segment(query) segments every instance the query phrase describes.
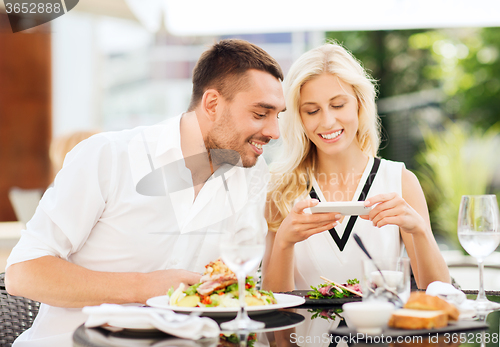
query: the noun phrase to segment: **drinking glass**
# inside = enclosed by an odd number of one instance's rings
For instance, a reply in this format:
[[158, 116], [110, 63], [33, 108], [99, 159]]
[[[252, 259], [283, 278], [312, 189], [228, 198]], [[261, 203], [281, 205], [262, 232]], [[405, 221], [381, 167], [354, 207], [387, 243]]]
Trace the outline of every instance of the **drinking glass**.
[[244, 330], [249, 331], [264, 328], [265, 324], [262, 322], [254, 321], [249, 318], [246, 310], [245, 291], [246, 276], [258, 266], [263, 258], [265, 247], [265, 232], [260, 228], [258, 226], [245, 228], [237, 232], [232, 232], [235, 230], [227, 230], [222, 237], [220, 248], [221, 252], [221, 257], [224, 262], [236, 275], [238, 280], [239, 302], [239, 310], [235, 319], [221, 324], [221, 328], [225, 330], [237, 331]]
[[477, 260], [479, 269], [479, 288], [478, 295], [475, 301], [475, 309], [481, 311], [495, 309], [500, 309], [500, 304], [492, 302], [487, 299], [485, 294], [483, 278], [484, 266], [484, 259], [494, 251], [500, 243], [499, 220], [499, 211], [497, 201], [495, 195], [463, 195], [461, 201], [459, 210], [458, 225], [458, 236], [460, 243], [469, 255], [473, 256]]
[[[382, 277], [383, 274], [388, 289], [399, 296], [403, 303], [406, 303], [410, 295], [411, 289], [410, 276], [411, 278], [410, 266], [410, 262], [409, 258], [395, 258], [387, 257], [383, 258], [379, 257], [372, 260], [368, 259], [363, 260], [362, 265], [363, 274], [361, 283], [363, 294], [363, 301], [377, 300], [386, 302], [388, 298], [384, 289], [384, 281]], [[382, 273], [382, 275], [375, 266], [374, 261]]]

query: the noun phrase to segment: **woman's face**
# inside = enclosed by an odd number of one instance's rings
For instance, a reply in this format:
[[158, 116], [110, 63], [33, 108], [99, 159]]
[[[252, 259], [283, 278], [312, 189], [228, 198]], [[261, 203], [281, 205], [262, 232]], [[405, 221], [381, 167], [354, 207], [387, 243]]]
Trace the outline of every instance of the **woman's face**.
[[352, 86], [341, 81], [334, 75], [325, 73], [314, 78], [304, 84], [301, 89], [300, 94], [299, 111], [307, 136], [316, 146], [318, 150], [327, 154], [337, 154], [358, 146], [356, 135], [358, 128], [358, 104]]

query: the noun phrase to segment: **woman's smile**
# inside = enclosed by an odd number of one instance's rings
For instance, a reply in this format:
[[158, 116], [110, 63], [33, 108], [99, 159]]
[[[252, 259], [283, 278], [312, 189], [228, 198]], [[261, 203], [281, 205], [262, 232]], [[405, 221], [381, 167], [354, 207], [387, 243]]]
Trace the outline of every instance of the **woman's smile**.
[[343, 133], [343, 129], [339, 129], [341, 130], [337, 130], [323, 133], [319, 133], [319, 136], [326, 142], [334, 142], [338, 140], [339, 138]]

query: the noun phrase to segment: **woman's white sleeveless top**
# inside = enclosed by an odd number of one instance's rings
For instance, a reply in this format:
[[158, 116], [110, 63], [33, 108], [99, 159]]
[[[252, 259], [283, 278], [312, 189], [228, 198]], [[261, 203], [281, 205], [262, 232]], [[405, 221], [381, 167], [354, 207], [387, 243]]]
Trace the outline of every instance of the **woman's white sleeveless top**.
[[[296, 289], [310, 289], [311, 284], [315, 286], [325, 282], [320, 279], [320, 275], [339, 283], [346, 283], [347, 280], [356, 278], [361, 281], [362, 273], [362, 260], [368, 259], [353, 239], [352, 234], [357, 232], [370, 253], [374, 258], [383, 257], [400, 257], [404, 248], [400, 238], [399, 226], [387, 225], [380, 228], [374, 227], [371, 221], [362, 219], [358, 217], [342, 252], [328, 231], [311, 236], [306, 240], [295, 244], [294, 257], [294, 276]], [[402, 187], [401, 180], [404, 163], [390, 161], [382, 159], [377, 173], [368, 194], [367, 198], [384, 193], [396, 193], [402, 196]], [[353, 201], [357, 201], [373, 166], [374, 158], [370, 158], [353, 197]], [[350, 217], [346, 216], [335, 229], [340, 239], [342, 237]], [[313, 176], [313, 187], [321, 201], [326, 201], [318, 184]], [[309, 196], [302, 196], [297, 201], [309, 198]]]

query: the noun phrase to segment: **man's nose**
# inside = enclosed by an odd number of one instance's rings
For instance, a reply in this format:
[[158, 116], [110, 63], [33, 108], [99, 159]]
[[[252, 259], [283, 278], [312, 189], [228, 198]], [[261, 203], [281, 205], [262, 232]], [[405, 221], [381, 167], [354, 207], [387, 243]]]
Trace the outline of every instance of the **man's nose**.
[[269, 117], [267, 122], [265, 124], [262, 134], [267, 137], [273, 139], [278, 139], [280, 135], [278, 119], [277, 117]]

